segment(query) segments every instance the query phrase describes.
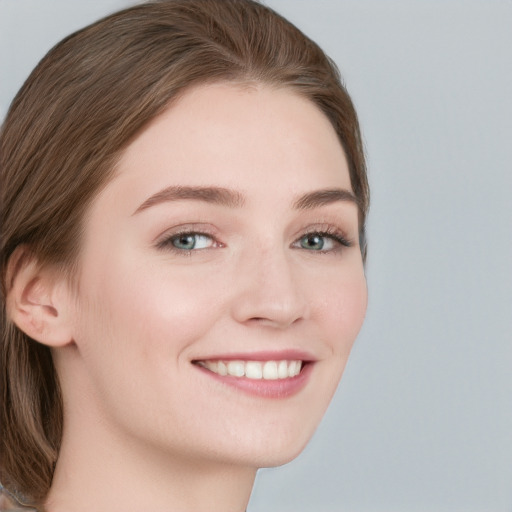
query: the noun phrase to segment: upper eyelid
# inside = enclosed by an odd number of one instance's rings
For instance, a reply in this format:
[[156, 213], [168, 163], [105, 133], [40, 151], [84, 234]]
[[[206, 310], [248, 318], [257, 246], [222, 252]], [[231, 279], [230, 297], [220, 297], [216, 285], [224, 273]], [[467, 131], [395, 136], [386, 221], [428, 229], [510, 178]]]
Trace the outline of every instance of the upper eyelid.
[[352, 240], [354, 236], [350, 236], [351, 230], [343, 229], [340, 225], [327, 222], [322, 223], [312, 224], [296, 232], [295, 237], [296, 235], [297, 239], [309, 234], [323, 234], [327, 236], [338, 236], [348, 241]]
[[[345, 248], [349, 248], [354, 245], [351, 239], [349, 239], [340, 234], [320, 232], [316, 231], [309, 232], [311, 233], [306, 233], [294, 241], [291, 246], [294, 247], [295, 245], [300, 243], [301, 239], [308, 236], [313, 235], [318, 235], [324, 238], [328, 238], [332, 240], [336, 244], [340, 246]], [[329, 250], [327, 251], [317, 251], [320, 252], [330, 252]]]
[[158, 245], [161, 242], [180, 235], [189, 234], [193, 234], [207, 236], [211, 237], [212, 239], [216, 240], [218, 235], [217, 231], [211, 227], [206, 223], [192, 223], [188, 224], [183, 224], [167, 229], [154, 238], [153, 243]]
[[[225, 245], [221, 238], [222, 231], [213, 225], [207, 222], [191, 222], [177, 225], [166, 230], [153, 239], [153, 244], [158, 245], [176, 236], [187, 234], [193, 234], [211, 237], [218, 244]], [[291, 243], [294, 243], [304, 236], [315, 234], [321, 234], [324, 236], [328, 236], [341, 238], [351, 245], [358, 241], [358, 236], [353, 236], [352, 230], [346, 230], [338, 223], [328, 222], [324, 222], [312, 223], [301, 228], [291, 235], [293, 239]]]
[[[200, 252], [215, 248], [220, 248], [224, 247], [224, 244], [220, 242], [213, 236], [209, 234], [196, 231], [185, 230], [186, 231], [180, 231], [165, 235], [156, 241], [155, 245], [157, 249], [163, 250], [183, 255], [190, 255], [194, 252]], [[173, 240], [185, 235], [203, 236], [209, 238], [212, 242], [212, 246], [203, 248], [183, 249], [174, 246]]]

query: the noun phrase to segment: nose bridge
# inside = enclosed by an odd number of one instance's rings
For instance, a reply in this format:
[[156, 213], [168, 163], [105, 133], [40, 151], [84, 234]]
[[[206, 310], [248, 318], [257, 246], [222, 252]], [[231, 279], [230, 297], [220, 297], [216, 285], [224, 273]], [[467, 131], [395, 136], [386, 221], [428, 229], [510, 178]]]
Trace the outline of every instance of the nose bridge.
[[272, 243], [268, 241], [253, 250], [250, 256], [242, 257], [237, 280], [237, 292], [233, 306], [234, 317], [240, 322], [255, 321], [278, 327], [285, 327], [306, 316], [307, 312], [307, 304], [302, 295], [292, 256], [282, 244]]

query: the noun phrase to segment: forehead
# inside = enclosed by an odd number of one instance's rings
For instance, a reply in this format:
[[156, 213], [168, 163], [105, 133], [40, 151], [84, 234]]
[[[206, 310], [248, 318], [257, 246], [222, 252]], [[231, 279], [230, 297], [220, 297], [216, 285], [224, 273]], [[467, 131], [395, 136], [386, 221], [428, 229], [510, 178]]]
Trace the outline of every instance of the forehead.
[[190, 89], [174, 104], [154, 120], [127, 148], [119, 161], [113, 185], [117, 182], [131, 183], [141, 195], [149, 195], [160, 187], [175, 185], [215, 185], [233, 188], [246, 192], [282, 186], [289, 192], [299, 194], [314, 188], [339, 187], [351, 190], [349, 174], [343, 149], [330, 122], [317, 106], [291, 89], [258, 85], [211, 84]]

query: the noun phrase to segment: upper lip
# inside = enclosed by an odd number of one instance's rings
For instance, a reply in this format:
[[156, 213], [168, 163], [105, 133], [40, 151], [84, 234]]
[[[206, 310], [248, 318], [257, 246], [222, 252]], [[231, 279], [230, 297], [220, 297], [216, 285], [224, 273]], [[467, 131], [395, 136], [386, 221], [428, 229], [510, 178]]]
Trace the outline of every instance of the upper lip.
[[193, 362], [200, 361], [230, 361], [234, 360], [245, 361], [260, 361], [264, 362], [269, 361], [298, 360], [306, 362], [313, 362], [317, 360], [312, 354], [306, 351], [293, 349], [287, 349], [289, 350], [271, 351], [241, 352], [233, 353], [226, 353], [210, 355], [203, 357], [197, 357], [192, 360]]

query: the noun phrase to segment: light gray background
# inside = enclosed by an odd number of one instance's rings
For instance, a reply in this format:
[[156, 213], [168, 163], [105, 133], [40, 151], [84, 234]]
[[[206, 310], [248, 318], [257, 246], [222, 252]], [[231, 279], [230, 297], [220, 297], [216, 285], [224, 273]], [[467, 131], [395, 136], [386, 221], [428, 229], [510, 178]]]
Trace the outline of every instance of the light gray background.
[[[512, 511], [512, 0], [497, 0], [267, 0], [269, 4], [313, 37], [337, 61], [359, 111], [368, 152], [372, 199], [369, 233], [370, 252], [367, 270], [370, 294], [367, 321], [354, 349], [338, 393], [316, 436], [301, 457], [285, 467], [260, 472], [248, 512], [321, 512]], [[0, 0], [0, 114], [3, 118], [10, 100], [40, 57], [63, 36], [102, 15], [133, 3], [125, 0]]]

